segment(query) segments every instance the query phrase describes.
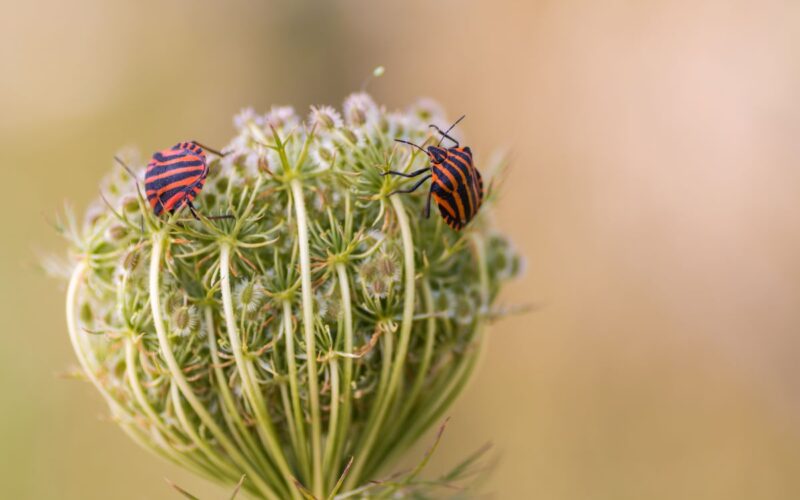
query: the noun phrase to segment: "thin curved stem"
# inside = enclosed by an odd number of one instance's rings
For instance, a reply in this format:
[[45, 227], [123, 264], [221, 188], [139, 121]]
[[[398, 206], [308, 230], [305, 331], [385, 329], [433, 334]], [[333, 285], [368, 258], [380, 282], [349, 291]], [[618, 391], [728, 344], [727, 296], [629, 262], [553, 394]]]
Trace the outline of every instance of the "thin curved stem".
[[77, 307], [77, 296], [79, 287], [84, 275], [88, 268], [88, 264], [82, 260], [78, 265], [73, 272], [68, 287], [67, 293], [66, 310], [67, 322], [70, 340], [81, 367], [89, 380], [95, 387], [102, 396], [111, 410], [114, 416], [121, 415], [129, 416], [99, 381], [95, 372], [82, 348], [82, 342], [78, 335], [79, 330], [78, 321], [76, 313]]
[[480, 335], [484, 321], [482, 315], [488, 307], [490, 302], [488, 264], [486, 260], [484, 241], [478, 234], [474, 234], [472, 239], [477, 262], [481, 291], [482, 309], [475, 322], [469, 342], [472, 346], [473, 351], [465, 354], [465, 358], [460, 363], [455, 373], [446, 377], [447, 383], [443, 389], [435, 391], [436, 397], [433, 402], [427, 404], [417, 412], [414, 420], [400, 439], [387, 455], [386, 461], [391, 461], [418, 439], [420, 435], [437, 422], [445, 411], [465, 388], [471, 379], [472, 374], [482, 358], [487, 341], [487, 335]]
[[404, 396], [404, 404], [399, 416], [392, 419], [389, 430], [386, 431], [387, 438], [381, 445], [380, 449], [376, 451], [376, 463], [385, 463], [385, 458], [392, 449], [397, 441], [402, 438], [401, 431], [404, 435], [411, 423], [405, 421], [411, 412], [417, 409], [416, 404], [422, 388], [429, 376], [428, 372], [433, 354], [436, 332], [436, 318], [434, 314], [433, 298], [429, 281], [425, 279], [421, 285], [422, 293], [427, 315], [427, 323], [425, 345], [422, 360], [417, 370], [416, 378], [407, 396]]
[[183, 456], [175, 452], [160, 436], [156, 435], [157, 441], [161, 440], [160, 444], [154, 443], [145, 432], [135, 425], [133, 416], [128, 413], [111, 395], [101, 383], [96, 374], [96, 370], [89, 361], [89, 356], [85, 353], [79, 336], [80, 328], [78, 323], [77, 306], [77, 298], [80, 286], [89, 267], [87, 261], [81, 261], [76, 267], [70, 279], [67, 292], [66, 309], [67, 324], [69, 337], [80, 366], [91, 383], [101, 395], [111, 411], [112, 418], [117, 421], [125, 434], [141, 447], [152, 452], [168, 461], [204, 475], [204, 469], [192, 462], [187, 461]]
[[428, 375], [428, 371], [432, 357], [436, 333], [436, 318], [434, 315], [434, 307], [431, 289], [429, 281], [426, 279], [421, 287], [427, 315], [428, 313], [426, 336], [424, 351], [422, 360], [418, 369], [417, 377], [411, 389], [407, 398], [407, 405], [404, 410], [402, 417], [399, 421], [403, 421], [408, 414], [412, 409]]
[[310, 478], [311, 466], [306, 445], [305, 426], [299, 393], [299, 385], [294, 346], [294, 333], [292, 323], [292, 318], [291, 303], [288, 301], [283, 301], [283, 322], [287, 361], [287, 366], [289, 379], [292, 413], [294, 421], [294, 425], [298, 434], [299, 447], [296, 451], [300, 466], [306, 478]]
[[163, 319], [160, 295], [160, 276], [162, 255], [164, 248], [164, 235], [158, 232], [153, 234], [153, 243], [149, 278], [150, 298], [153, 320], [157, 335], [161, 352], [174, 382], [178, 387], [186, 400], [203, 423], [219, 443], [255, 484], [257, 489], [266, 497], [272, 499], [280, 498], [271, 487], [265, 483], [219, 426], [193, 392], [181, 369], [172, 353]]
[[398, 224], [400, 228], [404, 255], [404, 296], [403, 315], [401, 323], [397, 352], [394, 358], [391, 374], [384, 398], [380, 401], [375, 423], [369, 428], [346, 484], [348, 490], [360, 479], [361, 472], [367, 464], [367, 460], [390, 403], [395, 394], [402, 374], [414, 319], [415, 291], [415, 269], [413, 240], [407, 214], [402, 201], [397, 197], [391, 197], [391, 201], [398, 220]]
[[290, 182], [292, 190], [297, 221], [298, 239], [300, 254], [303, 325], [306, 348], [308, 375], [308, 383], [311, 419], [312, 471], [312, 490], [315, 496], [322, 497], [323, 493], [322, 474], [321, 423], [316, 355], [316, 344], [314, 330], [313, 305], [311, 283], [311, 267], [310, 263], [308, 225], [302, 186], [298, 179], [294, 179]]
[[125, 338], [126, 373], [128, 382], [132, 393], [136, 402], [145, 414], [158, 430], [162, 432], [171, 439], [178, 442], [182, 447], [187, 444], [169, 428], [151, 406], [142, 388], [136, 371], [137, 361], [137, 357], [133, 339], [129, 337]]
[[212, 464], [215, 475], [223, 479], [234, 481], [240, 476], [239, 472], [235, 469], [215, 452], [198, 434], [189, 421], [183, 408], [183, 404], [176, 384], [171, 384], [170, 393], [176, 413], [179, 422], [193, 443]]
[[[156, 440], [168, 455], [178, 454], [170, 440], [178, 445], [181, 449], [186, 450], [188, 445], [182, 437], [177, 435], [163, 420], [155, 411], [146, 396], [140, 382], [136, 369], [138, 358], [133, 339], [127, 336], [125, 343], [126, 374], [129, 386], [135, 401], [155, 427], [152, 431], [157, 436]], [[184, 456], [199, 469], [204, 470], [213, 469], [207, 461], [201, 457], [193, 457], [194, 453], [185, 453]], [[183, 459], [177, 459], [178, 463], [182, 463]]]
[[352, 414], [352, 395], [353, 361], [352, 355], [354, 339], [352, 306], [349, 280], [346, 266], [342, 263], [336, 263], [337, 276], [343, 309], [344, 335], [344, 351], [347, 355], [343, 360], [342, 402], [340, 409], [341, 415], [339, 422], [339, 427], [336, 431], [335, 439], [328, 438], [328, 446], [333, 446], [332, 456], [336, 459], [327, 470], [329, 484], [334, 484], [339, 474], [336, 465], [341, 464], [343, 459], [344, 446], [348, 437]]
[[[301, 482], [303, 481], [307, 481], [307, 477], [303, 471], [302, 466], [299, 462], [297, 449], [298, 451], [301, 445], [298, 441], [297, 431], [293, 415], [288, 386], [282, 382], [279, 385], [280, 398], [283, 408], [284, 417], [286, 422], [287, 428], [292, 449], [294, 452], [294, 457], [300, 469], [299, 473]], [[273, 366], [277, 366], [277, 360], [273, 357]]]
[[340, 387], [338, 362], [336, 357], [332, 357], [329, 363], [331, 393], [330, 416], [328, 424], [328, 432], [326, 446], [323, 461], [323, 471], [327, 471], [336, 470], [332, 462], [335, 450], [335, 442], [337, 434], [338, 426], [340, 400]]
[[249, 450], [248, 455], [252, 455], [259, 467], [269, 470], [272, 466], [258, 445], [245, 425], [240, 413], [237, 408], [223, 371], [217, 347], [216, 332], [212, 311], [210, 307], [204, 307], [205, 324], [210, 352], [212, 360], [215, 377], [221, 396], [221, 411], [237, 443], [245, 450]]
[[229, 244], [222, 244], [220, 250], [220, 273], [223, 304], [223, 311], [229, 340], [245, 393], [249, 401], [259, 425], [259, 435], [266, 448], [281, 474], [290, 494], [295, 498], [300, 498], [299, 493], [294, 486], [294, 480], [292, 474], [276, 436], [270, 417], [267, 413], [263, 396], [257, 382], [252, 378], [251, 361], [245, 359], [241, 341], [235, 320], [230, 280], [230, 257], [231, 249]]

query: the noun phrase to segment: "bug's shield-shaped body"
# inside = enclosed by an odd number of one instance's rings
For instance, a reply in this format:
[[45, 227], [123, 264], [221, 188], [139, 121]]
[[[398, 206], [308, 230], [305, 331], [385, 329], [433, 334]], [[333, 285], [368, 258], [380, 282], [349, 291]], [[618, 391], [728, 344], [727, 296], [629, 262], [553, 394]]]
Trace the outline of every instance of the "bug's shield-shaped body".
[[208, 172], [207, 160], [204, 150], [198, 145], [192, 142], [181, 142], [170, 148], [155, 153], [148, 165], [145, 176], [145, 185], [147, 198], [155, 214], [159, 215], [165, 211], [172, 212], [193, 201], [203, 188]]
[[454, 230], [460, 230], [470, 222], [478, 212], [483, 200], [483, 182], [480, 174], [474, 166], [470, 147], [459, 147], [445, 148], [430, 146], [428, 150], [432, 166], [432, 179], [431, 194], [438, 207], [445, 222]]

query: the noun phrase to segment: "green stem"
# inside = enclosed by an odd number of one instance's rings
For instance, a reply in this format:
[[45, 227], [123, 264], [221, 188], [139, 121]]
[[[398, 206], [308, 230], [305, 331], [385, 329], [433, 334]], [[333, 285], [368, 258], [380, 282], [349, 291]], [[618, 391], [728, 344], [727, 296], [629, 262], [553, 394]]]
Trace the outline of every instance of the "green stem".
[[273, 489], [265, 483], [219, 426], [193, 392], [172, 352], [163, 320], [163, 315], [160, 296], [160, 284], [161, 266], [165, 234], [158, 232], [153, 234], [152, 251], [149, 280], [149, 289], [153, 323], [155, 327], [160, 349], [174, 383], [177, 385], [184, 397], [203, 423], [219, 443], [255, 484], [258, 490], [266, 497], [272, 499], [279, 498]]
[[430, 284], [426, 278], [422, 286], [423, 298], [428, 316], [427, 323], [426, 337], [423, 358], [418, 369], [417, 377], [408, 396], [408, 401], [401, 418], [397, 421], [402, 422], [411, 410], [426, 380], [432, 357], [435, 340], [436, 330], [436, 319], [434, 315], [434, 310], [433, 299]]
[[294, 333], [292, 325], [292, 318], [291, 303], [288, 301], [283, 301], [283, 311], [284, 333], [286, 345], [287, 365], [291, 398], [292, 412], [295, 426], [297, 430], [299, 446], [296, 450], [301, 469], [304, 473], [304, 477], [310, 478], [311, 468], [309, 460], [305, 434], [305, 427], [299, 393], [299, 385], [294, 346]]
[[[378, 385], [375, 398], [372, 404], [373, 410], [370, 414], [366, 425], [362, 433], [362, 437], [372, 432], [371, 429], [375, 428], [377, 422], [378, 408], [382, 406], [387, 393], [387, 389], [391, 371], [391, 360], [393, 352], [393, 335], [386, 333], [380, 337], [381, 356], [382, 362]], [[345, 484], [345, 489], [349, 490], [361, 482], [359, 478], [355, 478], [351, 480], [352, 485]], [[354, 465], [361, 455], [365, 462], [368, 457], [361, 454], [361, 447], [355, 454]], [[347, 479], [352, 478], [352, 467]], [[361, 469], [363, 470], [365, 466], [362, 464]], [[363, 445], [363, 440], [358, 444]]]
[[423, 298], [428, 316], [425, 343], [423, 356], [417, 371], [416, 378], [408, 396], [404, 397], [404, 404], [398, 417], [392, 419], [391, 426], [386, 432], [387, 438], [376, 452], [376, 463], [385, 463], [386, 455], [395, 447], [395, 443], [404, 435], [411, 423], [405, 422], [412, 410], [417, 410], [416, 403], [423, 386], [428, 379], [430, 364], [433, 354], [436, 331], [436, 319], [434, 315], [434, 307], [431, 289], [429, 281], [425, 279], [421, 286]]
[[[150, 404], [142, 388], [137, 372], [138, 358], [133, 339], [129, 336], [125, 338], [126, 373], [128, 384], [135, 401], [154, 426], [153, 432], [155, 441], [161, 445], [165, 452], [171, 455], [181, 455], [175, 449], [174, 443], [182, 449], [187, 450], [188, 444], [169, 427], [163, 421]], [[190, 461], [195, 462], [195, 466], [203, 470], [213, 469], [203, 458], [194, 458], [194, 454], [184, 453]]]
[[149, 419], [155, 426], [157, 430], [165, 434], [166, 436], [175, 441], [181, 446], [186, 446], [186, 443], [168, 427], [153, 409], [146, 397], [140, 383], [136, 368], [138, 364], [133, 338], [127, 337], [125, 341], [126, 372], [128, 383], [135, 400], [138, 405]]
[[278, 335], [270, 342], [274, 343], [272, 350], [271, 363], [274, 369], [280, 396], [280, 401], [287, 428], [290, 442], [289, 444], [293, 454], [294, 463], [299, 469], [299, 478], [301, 482], [309, 480], [303, 468], [303, 464], [300, 462], [298, 449], [302, 446], [298, 438], [297, 429], [289, 393], [290, 389], [287, 383], [288, 379], [288, 367], [285, 380], [280, 372], [280, 368], [282, 364], [278, 347], [279, 340], [283, 339], [285, 334], [282, 318], [278, 324]]
[[338, 362], [335, 356], [330, 359], [329, 367], [331, 386], [331, 397], [330, 416], [328, 426], [328, 432], [324, 457], [323, 458], [323, 472], [329, 472], [338, 468], [332, 464], [335, 450], [335, 444], [338, 429], [340, 389], [339, 372]]
[[88, 269], [87, 261], [81, 261], [76, 267], [70, 279], [67, 292], [66, 309], [67, 324], [69, 336], [75, 353], [81, 367], [88, 379], [101, 395], [110, 409], [113, 419], [118, 422], [123, 431], [137, 444], [141, 447], [152, 452], [168, 461], [203, 475], [205, 470], [193, 462], [189, 461], [182, 455], [174, 451], [168, 443], [159, 434], [149, 435], [137, 427], [133, 416], [128, 413], [111, 395], [101, 383], [96, 374], [96, 370], [89, 361], [89, 357], [83, 349], [79, 334], [80, 330], [77, 313], [77, 298], [80, 286]]
[[[294, 452], [294, 459], [300, 469], [300, 481], [307, 480], [305, 473], [302, 468], [302, 464], [299, 463], [299, 458], [298, 451], [301, 445], [298, 440], [297, 431], [293, 415], [289, 393], [289, 389], [285, 383], [281, 382], [279, 385], [280, 398], [284, 416], [286, 423], [292, 449]], [[274, 366], [277, 366], [278, 362], [276, 357], [273, 357]]]
[[76, 314], [77, 306], [77, 295], [80, 284], [88, 268], [87, 262], [81, 261], [73, 272], [67, 290], [66, 312], [68, 329], [71, 343], [78, 359], [80, 365], [88, 379], [100, 393], [112, 412], [113, 416], [123, 415], [130, 418], [130, 417], [105, 388], [100, 382], [96, 374], [95, 369], [91, 366], [87, 355], [83, 350], [82, 343], [78, 335], [79, 330], [78, 317]]
[[303, 324], [307, 359], [309, 396], [311, 416], [312, 472], [312, 490], [315, 496], [323, 497], [322, 470], [321, 434], [321, 423], [315, 341], [311, 279], [307, 218], [301, 182], [297, 179], [290, 181], [293, 195], [297, 221], [298, 239], [300, 254]]
[[250, 360], [245, 359], [239, 332], [235, 322], [230, 280], [230, 271], [231, 263], [230, 259], [231, 249], [229, 244], [222, 244], [220, 250], [220, 266], [221, 288], [223, 303], [223, 311], [229, 340], [245, 394], [249, 401], [258, 423], [259, 435], [271, 458], [275, 463], [282, 476], [287, 488], [294, 498], [301, 498], [294, 485], [294, 480], [274, 431], [270, 417], [267, 413], [263, 396], [257, 383], [252, 377], [251, 364]]
[[336, 263], [336, 269], [343, 310], [344, 332], [344, 351], [348, 356], [344, 358], [342, 389], [341, 417], [339, 421], [339, 426], [334, 440], [329, 436], [328, 441], [329, 445], [334, 447], [332, 454], [336, 459], [327, 470], [329, 484], [335, 482], [340, 473], [337, 469], [338, 465], [342, 463], [345, 444], [348, 437], [352, 414], [352, 395], [353, 361], [352, 357], [354, 341], [352, 307], [349, 279], [346, 266], [342, 263]]
[[236, 481], [240, 476], [239, 471], [232, 467], [201, 438], [189, 421], [183, 408], [183, 404], [176, 384], [171, 384], [170, 393], [178, 420], [186, 433], [194, 444], [211, 463], [214, 467], [214, 475], [230, 481]]
[[409, 221], [403, 203], [399, 197], [393, 196], [391, 201], [397, 217], [402, 239], [404, 258], [404, 305], [397, 352], [395, 356], [391, 374], [384, 398], [380, 401], [375, 423], [368, 428], [366, 436], [346, 484], [348, 490], [360, 479], [361, 472], [366, 465], [370, 452], [384, 419], [386, 411], [392, 398], [393, 398], [402, 374], [413, 322], [415, 299], [415, 269], [413, 241]]
[[216, 330], [212, 310], [207, 305], [204, 309], [205, 325], [210, 353], [217, 386], [220, 390], [221, 400], [221, 412], [236, 441], [247, 454], [264, 470], [268, 470], [272, 467], [267, 458], [253, 438], [251, 433], [246, 426], [236, 405], [223, 370], [217, 347]]
[[[418, 408], [415, 412], [415, 418], [404, 434], [387, 456], [386, 462], [392, 461], [418, 439], [420, 435], [437, 422], [445, 411], [464, 389], [470, 380], [472, 374], [482, 358], [487, 341], [487, 335], [481, 335], [483, 324], [483, 318], [479, 316], [475, 322], [469, 342], [472, 346], [473, 352], [466, 353], [453, 374], [446, 377], [448, 381], [444, 389], [432, 391], [436, 396], [432, 403], [426, 402], [423, 408]], [[481, 289], [482, 311], [488, 308], [490, 299], [489, 286], [489, 275], [483, 240], [480, 235], [474, 234], [472, 238], [477, 262]]]
[[[438, 421], [446, 410], [462, 391], [469, 379], [474, 368], [477, 357], [477, 352], [470, 355], [467, 359], [461, 360], [455, 373], [447, 375], [449, 381], [445, 388], [437, 391], [434, 402], [425, 404], [424, 409], [420, 409], [419, 413], [415, 412], [415, 417], [403, 434], [395, 443], [381, 463], [390, 463], [397, 459], [399, 455], [419, 439], [422, 434]], [[377, 471], [379, 465], [370, 469], [373, 473]]]

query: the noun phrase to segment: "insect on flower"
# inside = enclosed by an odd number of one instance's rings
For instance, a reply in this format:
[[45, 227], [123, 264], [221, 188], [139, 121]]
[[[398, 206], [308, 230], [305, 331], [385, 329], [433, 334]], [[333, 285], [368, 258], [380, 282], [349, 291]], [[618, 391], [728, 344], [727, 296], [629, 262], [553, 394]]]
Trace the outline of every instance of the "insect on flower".
[[[431, 188], [428, 195], [425, 211], [425, 218], [430, 216], [431, 197], [435, 201], [445, 222], [454, 230], [459, 231], [474, 218], [482, 203], [484, 194], [482, 177], [474, 165], [470, 148], [460, 146], [458, 141], [448, 134], [466, 115], [454, 122], [445, 132], [435, 125], [429, 125], [443, 136], [436, 146], [429, 146], [426, 150], [416, 144], [400, 139], [394, 140], [415, 147], [428, 155], [432, 165], [410, 173], [391, 171], [383, 173], [412, 178], [431, 172], [409, 189], [394, 191], [390, 194], [415, 192], [426, 180], [432, 178]], [[446, 138], [451, 140], [456, 146], [448, 148], [441, 147], [441, 142]]]
[[[179, 143], [170, 148], [155, 152], [147, 166], [145, 177], [145, 183], [146, 195], [151, 207], [156, 215], [160, 215], [165, 211], [172, 213], [184, 206], [188, 207], [195, 219], [199, 219], [197, 211], [192, 202], [201, 191], [204, 185], [208, 172], [207, 160], [205, 150], [221, 157], [222, 153], [194, 141]], [[207, 217], [210, 219], [233, 218], [229, 215]], [[122, 165], [132, 175], [131, 171], [119, 158], [115, 157], [116, 161]]]

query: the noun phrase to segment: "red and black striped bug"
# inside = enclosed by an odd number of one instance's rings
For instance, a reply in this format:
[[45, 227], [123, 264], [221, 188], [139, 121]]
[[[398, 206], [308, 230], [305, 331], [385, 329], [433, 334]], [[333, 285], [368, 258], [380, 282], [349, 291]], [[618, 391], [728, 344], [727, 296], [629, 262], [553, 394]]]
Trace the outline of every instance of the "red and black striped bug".
[[[187, 206], [195, 219], [199, 219], [197, 211], [192, 202], [201, 191], [205, 183], [209, 171], [205, 150], [220, 156], [224, 154], [194, 141], [179, 143], [170, 148], [155, 152], [147, 166], [145, 177], [145, 188], [148, 201], [155, 214], [159, 215], [165, 212], [173, 213], [182, 207]], [[212, 219], [231, 218], [231, 215], [207, 217]], [[127, 169], [125, 165], [117, 158], [120, 163]]]
[[[412, 193], [427, 180], [432, 178], [431, 188], [428, 195], [425, 211], [425, 218], [430, 216], [431, 197], [435, 201], [444, 220], [453, 229], [458, 231], [468, 224], [476, 215], [482, 203], [484, 195], [483, 181], [479, 172], [474, 165], [470, 147], [461, 147], [458, 141], [448, 134], [465, 116], [464, 114], [444, 132], [435, 125], [429, 125], [443, 136], [436, 146], [429, 146], [426, 150], [416, 144], [400, 139], [395, 140], [415, 147], [428, 155], [432, 166], [409, 173], [389, 171], [381, 175], [396, 175], [411, 178], [430, 172], [430, 174], [408, 189], [393, 191], [390, 195], [397, 193]], [[441, 147], [441, 142], [446, 138], [451, 140], [456, 146], [448, 148]]]

